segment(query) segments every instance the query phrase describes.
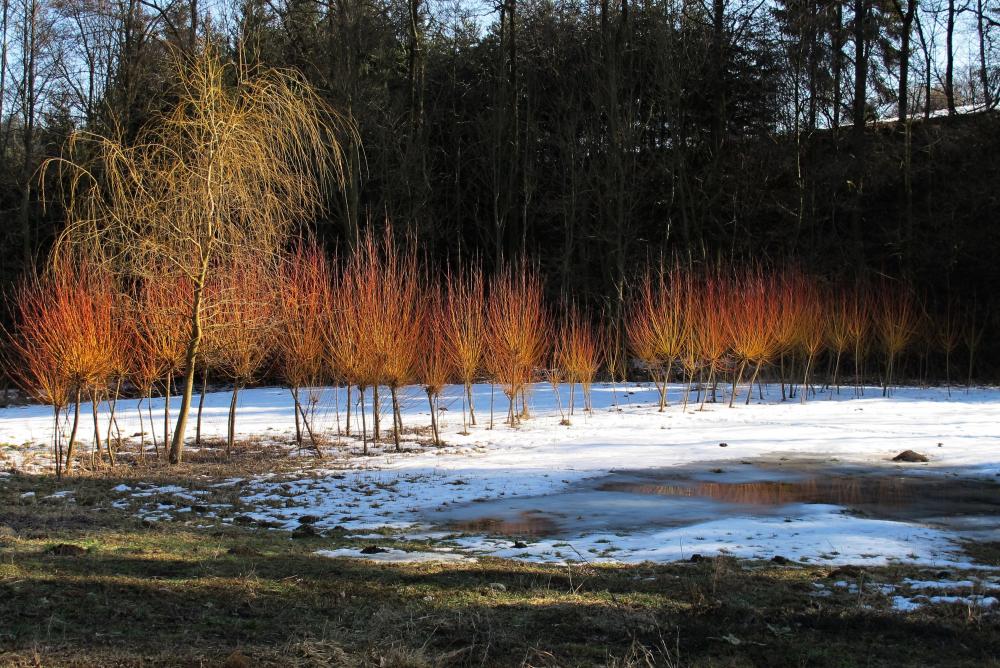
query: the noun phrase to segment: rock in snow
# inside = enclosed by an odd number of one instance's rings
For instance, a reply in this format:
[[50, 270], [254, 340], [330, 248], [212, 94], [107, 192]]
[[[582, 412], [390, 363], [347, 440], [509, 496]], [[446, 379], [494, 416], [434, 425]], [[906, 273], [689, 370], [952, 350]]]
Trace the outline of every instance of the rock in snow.
[[893, 457], [893, 461], [902, 462], [929, 462], [929, 457], [911, 450], [906, 450]]

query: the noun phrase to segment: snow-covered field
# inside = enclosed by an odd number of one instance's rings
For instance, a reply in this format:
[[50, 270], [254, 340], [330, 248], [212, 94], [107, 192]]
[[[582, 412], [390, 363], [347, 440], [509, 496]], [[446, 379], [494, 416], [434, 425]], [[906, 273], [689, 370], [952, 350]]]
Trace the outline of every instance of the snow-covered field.
[[[253, 522], [291, 530], [307, 522], [319, 531], [339, 527], [358, 536], [432, 541], [450, 559], [490, 555], [545, 561], [667, 561], [722, 553], [751, 558], [783, 557], [823, 564], [908, 562], [950, 568], [971, 566], [961, 547], [964, 540], [1000, 540], [1000, 518], [982, 511], [971, 521], [901, 521], [847, 511], [844, 505], [801, 501], [761, 504], [605, 491], [594, 483], [619, 470], [643, 477], [683, 468], [699, 481], [716, 474], [721, 485], [765, 480], [792, 481], [802, 472], [783, 473], [779, 467], [804, 462], [821, 478], [827, 465], [869, 476], [926, 476], [995, 487], [1000, 500], [1000, 389], [953, 390], [900, 388], [888, 400], [872, 387], [860, 399], [847, 387], [838, 394], [822, 391], [805, 403], [782, 401], [777, 387], [771, 386], [765, 400], [728, 408], [724, 402], [680, 409], [680, 387], [671, 388], [670, 408], [658, 413], [655, 389], [646, 385], [595, 386], [593, 413], [578, 411], [565, 426], [552, 387], [539, 383], [530, 394], [531, 417], [515, 428], [503, 424], [507, 399], [496, 391], [494, 429], [489, 429], [490, 385], [475, 386], [478, 424], [463, 436], [461, 388], [447, 388], [440, 413], [446, 447], [432, 447], [427, 434], [407, 433], [403, 454], [382, 443], [374, 456], [359, 457], [360, 441], [335, 437], [336, 423], [345, 419], [345, 391], [323, 390], [316, 405], [316, 426], [331, 438], [323, 463], [307, 459], [294, 475], [269, 475], [212, 482], [213, 487], [231, 491], [238, 504], [199, 503], [211, 490], [134, 484], [119, 486], [120, 504], [154, 520]], [[39, 472], [49, 464], [46, 455], [53, 422], [48, 407], [31, 406], [0, 410], [0, 467]], [[287, 443], [295, 430], [289, 391], [265, 387], [240, 393], [238, 431], [244, 436]], [[404, 427], [429, 425], [428, 406], [421, 388], [409, 388], [403, 397]], [[229, 394], [208, 395], [204, 433], [224, 436]], [[133, 400], [118, 405], [118, 423], [123, 436], [138, 435], [141, 423]], [[895, 463], [891, 458], [907, 448], [929, 456], [929, 463]], [[152, 402], [157, 433], [162, 429], [162, 398]], [[558, 395], [565, 407], [569, 388], [562, 386]], [[85, 416], [79, 432], [93, 430]], [[386, 409], [382, 427], [392, 422]]]

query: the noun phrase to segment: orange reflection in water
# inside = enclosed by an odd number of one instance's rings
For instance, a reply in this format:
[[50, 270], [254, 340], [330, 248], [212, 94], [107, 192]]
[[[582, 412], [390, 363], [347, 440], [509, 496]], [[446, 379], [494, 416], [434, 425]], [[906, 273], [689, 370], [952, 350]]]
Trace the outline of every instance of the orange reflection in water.
[[903, 506], [912, 499], [912, 493], [903, 480], [890, 478], [863, 478], [833, 477], [825, 479], [815, 478], [799, 481], [765, 481], [734, 483], [698, 482], [686, 485], [625, 482], [607, 483], [598, 488], [602, 491], [608, 491], [650, 495], [707, 498], [729, 503], [763, 505], [779, 505], [795, 503], [818, 503], [849, 506], [877, 504], [884, 506]]
[[549, 517], [537, 512], [528, 511], [520, 513], [516, 518], [508, 518], [504, 519], [489, 517], [449, 523], [449, 527], [453, 529], [473, 533], [496, 534], [510, 536], [537, 536], [554, 534], [558, 529], [557, 524]]

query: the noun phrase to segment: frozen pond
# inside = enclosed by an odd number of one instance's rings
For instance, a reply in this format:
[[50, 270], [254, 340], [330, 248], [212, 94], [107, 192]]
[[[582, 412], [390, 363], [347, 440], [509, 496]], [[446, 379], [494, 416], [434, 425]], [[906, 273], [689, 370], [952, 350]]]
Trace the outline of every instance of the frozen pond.
[[852, 516], [917, 524], [944, 529], [976, 540], [1000, 540], [1000, 484], [994, 480], [967, 476], [961, 470], [947, 471], [889, 466], [855, 466], [800, 458], [746, 461], [718, 461], [659, 469], [619, 470], [570, 484], [563, 490], [549, 495], [503, 498], [458, 506], [428, 514], [427, 519], [447, 529], [495, 536], [553, 538], [600, 532], [622, 533], [691, 525], [729, 518], [799, 518], [813, 513], [817, 505], [832, 506]]

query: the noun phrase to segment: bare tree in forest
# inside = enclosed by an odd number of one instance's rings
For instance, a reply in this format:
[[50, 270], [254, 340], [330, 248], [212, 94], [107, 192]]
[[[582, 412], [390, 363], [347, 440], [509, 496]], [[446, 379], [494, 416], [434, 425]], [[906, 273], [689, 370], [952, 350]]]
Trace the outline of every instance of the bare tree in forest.
[[867, 91], [868, 69], [871, 51], [869, 33], [871, 21], [871, 0], [853, 0], [854, 13], [853, 20], [854, 58], [854, 96], [852, 116], [853, 128], [855, 136], [862, 135], [865, 127], [867, 104]]
[[7, 87], [8, 40], [10, 13], [10, 0], [0, 0], [0, 46], [0, 159], [6, 159], [6, 141], [7, 133], [3, 131], [4, 119], [4, 105]]
[[224, 64], [212, 48], [206, 48], [197, 59], [175, 59], [176, 101], [168, 111], [152, 119], [134, 143], [86, 133], [73, 137], [64, 158], [54, 162], [66, 174], [68, 226], [57, 242], [57, 252], [74, 249], [113, 266], [115, 270], [129, 276], [145, 276], [148, 267], [159, 266], [189, 279], [193, 286], [188, 318], [190, 332], [185, 359], [183, 395], [170, 450], [170, 461], [180, 463], [203, 330], [203, 294], [211, 272], [225, 259], [242, 250], [275, 254], [283, 247], [294, 225], [315, 215], [320, 209], [326, 187], [341, 176], [341, 152], [334, 130], [339, 119], [319, 98], [314, 89], [289, 72], [273, 70], [253, 75], [237, 66]]
[[991, 81], [987, 58], [988, 31], [991, 26], [1000, 27], [1000, 7], [994, 4], [992, 10], [998, 19], [991, 18], [987, 14], [990, 8], [988, 0], [975, 0], [976, 27], [979, 83], [982, 89], [982, 101], [985, 107], [991, 108], [997, 103], [992, 90], [994, 84]]
[[954, 38], [956, 23], [957, 10], [956, 5], [956, 0], [947, 0], [946, 17], [946, 27], [945, 31], [946, 41], [946, 51], [945, 55], [946, 61], [945, 70], [945, 94], [947, 107], [949, 115], [953, 115], [957, 112], [955, 100], [954, 73], [954, 63], [955, 59]]
[[37, 134], [43, 103], [52, 80], [54, 64], [57, 58], [53, 35], [51, 16], [40, 0], [21, 0], [20, 22], [16, 30], [17, 41], [14, 48], [20, 57], [20, 77], [17, 94], [20, 102], [20, 136], [21, 160], [18, 181], [20, 190], [19, 215], [23, 267], [31, 266], [34, 254], [34, 241], [33, 228], [34, 215], [33, 196], [36, 182], [34, 178], [38, 157]]
[[915, 22], [924, 64], [922, 87], [923, 85], [923, 115], [925, 119], [929, 118], [931, 110], [932, 90], [933, 60], [934, 47], [933, 40], [933, 31], [924, 29], [924, 24], [920, 12], [917, 12]]
[[909, 116], [908, 102], [909, 96], [909, 78], [912, 29], [918, 2], [917, 0], [902, 0], [894, 0], [894, 7], [900, 26], [899, 66], [898, 107], [897, 117], [901, 123], [905, 123]]

